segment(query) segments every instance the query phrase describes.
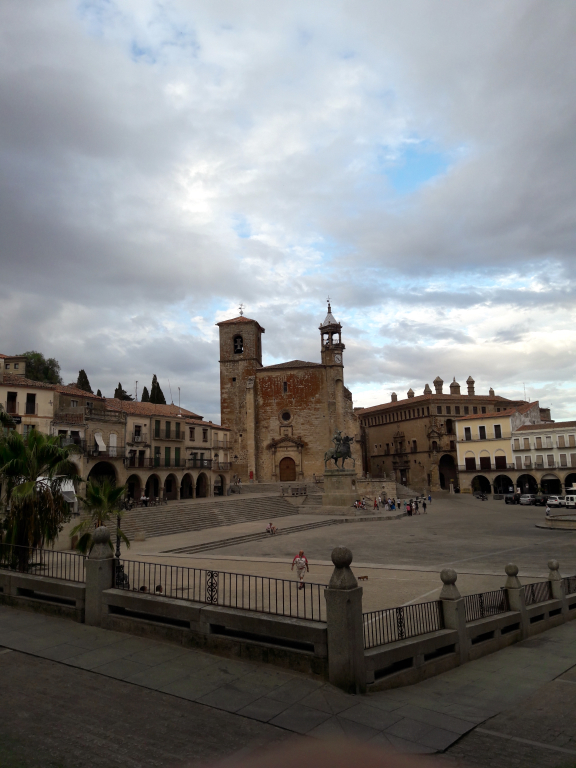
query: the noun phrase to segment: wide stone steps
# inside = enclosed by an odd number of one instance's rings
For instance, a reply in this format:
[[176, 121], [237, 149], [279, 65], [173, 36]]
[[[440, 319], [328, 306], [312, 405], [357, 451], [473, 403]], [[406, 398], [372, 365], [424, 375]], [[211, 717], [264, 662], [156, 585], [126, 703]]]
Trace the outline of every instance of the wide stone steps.
[[[191, 546], [168, 550], [165, 552], [184, 554], [192, 554], [255, 541], [266, 539], [272, 536], [265, 532], [260, 532], [242, 535]], [[286, 535], [341, 523], [341, 520], [329, 519], [306, 524], [297, 525], [279, 529], [275, 536]]]
[[239, 498], [229, 497], [217, 500], [185, 500], [154, 507], [141, 507], [128, 511], [123, 518], [121, 526], [129, 539], [133, 539], [137, 532], [142, 532], [148, 538], [229, 525], [238, 523], [270, 519], [298, 514], [298, 509], [281, 497], [264, 497]]

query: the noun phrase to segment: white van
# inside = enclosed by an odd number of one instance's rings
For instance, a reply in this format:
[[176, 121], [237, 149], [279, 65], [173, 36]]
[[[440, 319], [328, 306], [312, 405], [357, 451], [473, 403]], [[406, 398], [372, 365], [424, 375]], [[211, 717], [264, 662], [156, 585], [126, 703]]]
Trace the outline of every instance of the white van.
[[565, 508], [576, 508], [576, 491], [566, 491], [565, 500]]

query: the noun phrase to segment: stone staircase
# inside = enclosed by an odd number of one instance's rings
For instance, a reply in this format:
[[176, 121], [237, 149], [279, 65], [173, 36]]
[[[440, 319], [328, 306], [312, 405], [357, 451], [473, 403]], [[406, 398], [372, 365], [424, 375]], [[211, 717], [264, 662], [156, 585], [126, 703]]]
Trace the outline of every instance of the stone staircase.
[[204, 499], [172, 501], [165, 505], [153, 507], [139, 507], [127, 512], [122, 520], [122, 529], [131, 540], [137, 532], [143, 532], [148, 538], [205, 529], [258, 520], [268, 520], [279, 517], [298, 515], [298, 509], [280, 496], [249, 497], [234, 496]]
[[[271, 538], [271, 535], [264, 531], [227, 538], [185, 547], [167, 550], [163, 553], [193, 554], [197, 553], [245, 543], [257, 541]], [[342, 523], [341, 520], [328, 519], [311, 523], [284, 527], [278, 530], [274, 537], [283, 535], [287, 535], [295, 533]]]

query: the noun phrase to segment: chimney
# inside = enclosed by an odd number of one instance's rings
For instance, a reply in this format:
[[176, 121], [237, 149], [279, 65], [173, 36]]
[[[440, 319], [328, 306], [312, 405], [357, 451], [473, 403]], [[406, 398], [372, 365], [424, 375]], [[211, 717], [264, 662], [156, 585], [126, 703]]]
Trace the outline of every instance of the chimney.
[[435, 393], [438, 394], [443, 394], [443, 381], [438, 375], [434, 381], [433, 381], [435, 388]]
[[453, 381], [450, 385], [450, 394], [453, 395], [459, 395], [461, 394], [460, 389], [460, 385], [456, 381], [454, 376]]
[[428, 383], [425, 386], [423, 393], [425, 395], [433, 394], [432, 393], [432, 391]]
[[466, 383], [467, 383], [468, 389], [468, 395], [475, 395], [475, 389], [474, 385], [475, 383], [474, 379], [470, 376], [469, 376]]
[[407, 397], [409, 398], [413, 398], [415, 395], [414, 391], [410, 388], [407, 393]]
[[397, 395], [394, 391], [391, 395], [391, 401], [393, 402], [397, 402]]
[[492, 388], [490, 388], [489, 391], [489, 396], [494, 397], [495, 395], [494, 389]]

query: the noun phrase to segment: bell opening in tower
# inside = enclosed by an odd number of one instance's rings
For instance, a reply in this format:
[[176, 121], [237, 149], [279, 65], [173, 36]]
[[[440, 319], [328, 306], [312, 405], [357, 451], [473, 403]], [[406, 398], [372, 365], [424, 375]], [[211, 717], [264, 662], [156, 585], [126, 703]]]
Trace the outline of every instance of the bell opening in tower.
[[234, 353], [237, 354], [242, 354], [243, 352], [243, 339], [241, 335], [236, 335], [233, 340], [234, 348]]

